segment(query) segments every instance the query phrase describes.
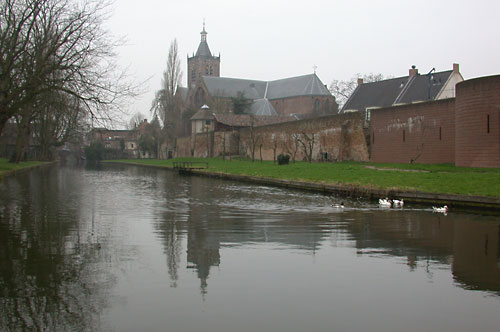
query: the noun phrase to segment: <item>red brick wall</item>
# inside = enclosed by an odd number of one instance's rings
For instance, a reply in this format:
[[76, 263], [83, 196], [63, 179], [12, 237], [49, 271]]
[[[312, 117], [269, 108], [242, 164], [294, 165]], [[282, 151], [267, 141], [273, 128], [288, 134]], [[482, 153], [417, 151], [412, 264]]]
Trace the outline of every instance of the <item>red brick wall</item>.
[[[363, 126], [363, 115], [359, 113], [352, 113], [348, 114], [336, 115], [298, 121], [294, 121], [273, 125], [253, 128], [253, 135], [256, 145], [254, 159], [260, 159], [261, 155], [263, 160], [272, 160], [281, 153], [292, 155], [296, 153], [295, 160], [306, 160], [305, 150], [298, 140], [308, 143], [305, 135], [309, 138], [311, 142], [314, 136], [312, 160], [323, 160], [324, 152], [328, 153], [328, 161], [350, 160], [361, 161], [368, 161], [368, 151]], [[252, 135], [251, 128], [240, 130], [240, 152], [251, 158]]]
[[376, 162], [410, 163], [412, 160], [417, 163], [454, 163], [455, 159], [455, 98], [443, 100], [412, 104], [379, 109], [371, 111], [370, 136], [370, 160]]
[[456, 166], [479, 167], [500, 167], [500, 132], [499, 128], [500, 120], [500, 75], [464, 81], [456, 85], [456, 113], [455, 118], [456, 124]]
[[238, 146], [238, 131], [222, 131], [220, 132], [214, 132], [214, 140], [213, 145], [214, 143], [213, 153], [214, 157], [225, 155], [239, 155]]

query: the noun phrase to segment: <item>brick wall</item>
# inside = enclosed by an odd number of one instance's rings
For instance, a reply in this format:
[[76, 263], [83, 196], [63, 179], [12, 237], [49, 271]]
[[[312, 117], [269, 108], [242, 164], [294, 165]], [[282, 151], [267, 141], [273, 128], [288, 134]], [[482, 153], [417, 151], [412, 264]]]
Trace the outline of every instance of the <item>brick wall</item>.
[[176, 145], [175, 153], [175, 157], [191, 157], [191, 137], [189, 136], [185, 137], [177, 138]]
[[454, 163], [455, 159], [455, 99], [446, 99], [444, 100], [398, 106], [373, 110], [371, 111], [370, 132], [370, 160], [376, 162], [408, 163], [412, 162], [421, 163]]
[[455, 117], [456, 125], [456, 166], [479, 167], [500, 167], [500, 75], [464, 81], [456, 85], [456, 113]]
[[[351, 114], [334, 115], [311, 119], [253, 128], [247, 128], [240, 131], [240, 153], [250, 158], [254, 152], [254, 159], [272, 160], [281, 153], [295, 156], [295, 160], [306, 160], [309, 153], [315, 161], [324, 160], [325, 152], [329, 161], [351, 160], [368, 161], [368, 151], [363, 126], [363, 116], [359, 113], [349, 113]], [[310, 148], [312, 145], [312, 154]]]
[[215, 157], [225, 155], [239, 155], [239, 136], [237, 131], [222, 131], [220, 132], [215, 132], [213, 142], [214, 147], [213, 150], [213, 154]]

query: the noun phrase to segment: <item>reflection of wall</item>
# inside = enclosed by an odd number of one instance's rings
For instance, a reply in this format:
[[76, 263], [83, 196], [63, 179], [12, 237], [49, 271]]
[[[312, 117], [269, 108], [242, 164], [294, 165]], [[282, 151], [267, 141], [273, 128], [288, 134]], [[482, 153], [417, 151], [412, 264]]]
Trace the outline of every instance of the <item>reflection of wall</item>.
[[430, 259], [448, 264], [449, 258], [453, 256], [452, 269], [455, 278], [470, 288], [496, 291], [500, 291], [500, 225], [496, 222], [488, 223], [478, 222], [473, 216], [469, 217], [462, 215], [455, 217], [451, 215], [430, 214], [419, 212], [359, 214], [349, 226], [349, 230], [356, 240], [356, 246], [361, 252], [365, 249], [382, 249], [386, 254], [398, 256], [406, 256], [410, 266], [414, 267], [419, 259]]
[[478, 223], [473, 220], [462, 220], [455, 223], [455, 234], [453, 247], [454, 257], [452, 269], [456, 279], [473, 288], [500, 291], [500, 244], [499, 240], [500, 232], [500, 225], [494, 223], [490, 224], [486, 223]]

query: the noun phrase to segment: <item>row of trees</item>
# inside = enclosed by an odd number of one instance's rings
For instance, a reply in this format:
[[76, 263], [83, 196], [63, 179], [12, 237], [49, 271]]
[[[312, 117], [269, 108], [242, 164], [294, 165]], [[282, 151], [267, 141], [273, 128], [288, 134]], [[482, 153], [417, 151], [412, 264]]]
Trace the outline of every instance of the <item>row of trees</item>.
[[19, 162], [24, 156], [25, 150], [31, 139], [36, 139], [41, 149], [41, 158], [49, 158], [51, 149], [81, 134], [84, 127], [92, 121], [109, 123], [119, 115], [120, 101], [134, 94], [133, 88], [116, 66], [114, 49], [120, 42], [112, 38], [102, 26], [109, 16], [109, 2], [99, 0], [3, 0], [0, 5], [0, 136], [8, 122], [18, 124], [16, 150], [13, 161]]

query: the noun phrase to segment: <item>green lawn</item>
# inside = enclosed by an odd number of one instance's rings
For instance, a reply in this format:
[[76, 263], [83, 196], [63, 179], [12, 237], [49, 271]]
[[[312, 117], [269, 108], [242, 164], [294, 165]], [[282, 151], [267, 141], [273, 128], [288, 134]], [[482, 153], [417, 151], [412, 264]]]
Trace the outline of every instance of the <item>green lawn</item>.
[[430, 165], [417, 164], [413, 165], [405, 164], [383, 164], [352, 162], [328, 163], [314, 163], [298, 162], [280, 166], [270, 161], [257, 161], [239, 160], [225, 161], [221, 158], [179, 158], [170, 160], [124, 160], [119, 162], [123, 162], [152, 165], [160, 167], [172, 167], [174, 161], [209, 161], [208, 171], [292, 180], [297, 180], [335, 184], [349, 184], [372, 188], [414, 190], [427, 192], [487, 196], [500, 196], [500, 169], [472, 168], [460, 168], [450, 164]]
[[4, 158], [0, 158], [0, 178], [5, 174], [11, 171], [19, 170], [25, 168], [31, 167], [43, 164], [45, 164], [45, 162], [34, 161], [26, 162], [22, 162], [18, 164], [8, 162], [8, 159]]

